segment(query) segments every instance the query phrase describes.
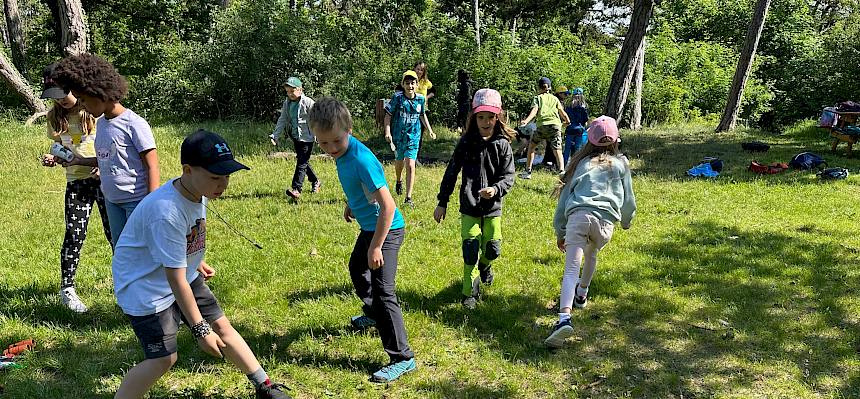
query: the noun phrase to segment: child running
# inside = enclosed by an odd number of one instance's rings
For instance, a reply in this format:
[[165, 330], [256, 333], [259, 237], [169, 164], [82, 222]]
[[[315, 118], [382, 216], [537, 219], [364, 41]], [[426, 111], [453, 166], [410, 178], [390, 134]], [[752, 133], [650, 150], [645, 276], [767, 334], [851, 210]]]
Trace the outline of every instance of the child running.
[[125, 230], [117, 244], [112, 264], [112, 272], [117, 303], [126, 315], [142, 347], [146, 359], [129, 370], [115, 395], [115, 399], [142, 398], [150, 389], [177, 361], [177, 337], [180, 320], [189, 328], [199, 347], [208, 354], [220, 358], [224, 357], [243, 372], [255, 388], [257, 398], [289, 399], [284, 385], [272, 383], [245, 341], [232, 326], [205, 282], [214, 276], [215, 270], [205, 262], [207, 228], [206, 223], [207, 201], [221, 196], [227, 188], [231, 173], [249, 168], [235, 160], [232, 152], [226, 141], [217, 134], [200, 129], [186, 138], [181, 145], [182, 176], [170, 181], [143, 199], [129, 219]]
[[269, 136], [272, 144], [277, 145], [282, 131], [293, 141], [297, 161], [291, 185], [286, 191], [286, 195], [294, 199], [299, 199], [306, 175], [311, 185], [311, 190], [314, 194], [319, 192], [322, 184], [309, 163], [313, 148], [315, 138], [307, 123], [307, 112], [314, 105], [314, 100], [303, 93], [303, 83], [298, 77], [289, 77], [284, 86], [287, 93], [287, 98], [283, 103], [282, 110], [272, 134]]
[[398, 262], [398, 254], [403, 242], [405, 233], [405, 222], [388, 189], [382, 165], [368, 148], [352, 135], [353, 122], [350, 113], [341, 102], [331, 97], [325, 97], [318, 100], [307, 116], [309, 124], [316, 134], [320, 148], [335, 159], [337, 172], [347, 200], [343, 217], [348, 223], [357, 220], [361, 231], [358, 236], [348, 264], [351, 279], [356, 293], [363, 303], [363, 315], [353, 317], [351, 323], [354, 328], [361, 330], [376, 326], [385, 352], [389, 355], [390, 363], [371, 375], [371, 381], [384, 383], [392, 381], [416, 368], [414, 355], [407, 341], [407, 334], [396, 292], [395, 284]]
[[82, 165], [99, 168], [102, 191], [104, 195], [110, 227], [112, 247], [115, 246], [131, 213], [145, 196], [159, 187], [160, 178], [156, 145], [150, 125], [139, 115], [123, 106], [120, 102], [128, 93], [128, 83], [111, 64], [95, 55], [87, 53], [68, 57], [60, 61], [55, 71], [55, 80], [63, 89], [71, 91], [89, 113], [96, 117], [104, 116], [96, 121], [95, 157], [75, 157], [71, 162], [63, 165]]
[[493, 281], [491, 262], [499, 257], [501, 250], [501, 218], [503, 198], [513, 186], [515, 169], [512, 149], [510, 143], [514, 133], [507, 128], [502, 120], [502, 101], [498, 90], [482, 89], [476, 92], [472, 104], [472, 110], [466, 132], [459, 141], [445, 171], [437, 198], [439, 202], [434, 212], [434, 219], [439, 223], [446, 217], [447, 205], [461, 170], [463, 178], [460, 188], [460, 203], [462, 250], [464, 262], [462, 289], [463, 298], [462, 303], [466, 308], [474, 309], [480, 296], [481, 282], [490, 285]]
[[565, 165], [571, 156], [584, 146], [587, 139], [586, 128], [589, 117], [587, 105], [584, 96], [583, 88], [574, 88], [566, 100], [564, 109], [570, 120], [570, 125], [568, 125], [565, 131], [565, 140], [563, 154]]
[[418, 75], [410, 69], [403, 74], [401, 82], [402, 92], [396, 92], [385, 108], [384, 133], [386, 141], [395, 145], [396, 192], [399, 196], [403, 193], [402, 177], [404, 166], [406, 170], [406, 193], [404, 204], [414, 208], [414, 202], [412, 198], [414, 185], [416, 160], [417, 160], [423, 125], [432, 139], [435, 139], [435, 134], [427, 119], [426, 110], [426, 100], [424, 96], [417, 93], [418, 81]]
[[533, 98], [531, 111], [526, 118], [521, 121], [521, 126], [526, 126], [534, 117], [537, 129], [529, 144], [527, 156], [526, 169], [519, 176], [524, 179], [530, 179], [532, 174], [532, 166], [537, 145], [543, 140], [547, 140], [547, 146], [552, 148], [560, 174], [564, 173], [562, 149], [562, 125], [568, 125], [570, 121], [559, 100], [551, 91], [551, 82], [549, 78], [541, 77], [537, 83], [538, 94]]
[[[88, 223], [95, 205], [100, 213], [103, 227], [108, 243], [111, 243], [110, 229], [100, 182], [94, 168], [87, 166], [69, 166], [65, 168], [66, 177], [65, 204], [65, 234], [60, 253], [61, 279], [60, 294], [61, 302], [72, 311], [82, 314], [88, 310], [76, 292], [75, 283], [76, 270], [80, 262], [81, 251], [87, 234]], [[77, 156], [82, 158], [95, 156], [94, 142], [96, 134], [95, 128], [96, 120], [71, 93], [57, 86], [53, 79], [56, 64], [51, 64], [45, 70], [43, 76], [44, 89], [41, 95], [42, 99], [51, 98], [55, 103], [48, 113], [47, 135], [50, 139], [70, 150]], [[42, 162], [43, 166], [52, 167], [58, 164], [58, 160], [52, 154], [44, 154]]]
[[[570, 312], [572, 307], [582, 308], [586, 306], [589, 287], [596, 268], [598, 252], [611, 240], [615, 223], [620, 221], [622, 228], [628, 229], [635, 214], [636, 206], [628, 160], [618, 151], [619, 135], [615, 119], [607, 116], [601, 116], [593, 121], [588, 130], [588, 141], [583, 148], [573, 156], [562, 179], [563, 186], [559, 188], [559, 198], [553, 223], [556, 234], [558, 248], [566, 254], [560, 299], [559, 321], [544, 342], [548, 347], [557, 348], [562, 346], [565, 339], [573, 335]], [[583, 267], [580, 275], [581, 262]]]

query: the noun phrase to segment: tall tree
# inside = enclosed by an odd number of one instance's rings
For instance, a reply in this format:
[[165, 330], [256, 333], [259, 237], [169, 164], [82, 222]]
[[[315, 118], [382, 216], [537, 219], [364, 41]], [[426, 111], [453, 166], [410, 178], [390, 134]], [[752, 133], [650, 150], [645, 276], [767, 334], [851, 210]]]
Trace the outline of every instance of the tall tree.
[[473, 3], [474, 26], [475, 34], [475, 38], [478, 49], [480, 49], [481, 45], [480, 28], [480, 17], [479, 0], [473, 0], [472, 5]]
[[66, 56], [84, 53], [88, 51], [88, 31], [86, 21], [86, 16], [80, 0], [57, 0], [59, 7], [58, 11], [60, 19], [61, 47]]
[[13, 63], [22, 74], [26, 74], [26, 57], [24, 37], [21, 25], [19, 9], [17, 0], [4, 0], [4, 11], [12, 58]]
[[744, 45], [737, 66], [733, 79], [732, 84], [721, 120], [715, 131], [720, 132], [734, 129], [736, 124], [745, 85], [748, 78], [752, 65], [771, 0], [758, 0], [747, 33]]
[[655, 0], [635, 0], [629, 28], [624, 40], [611, 80], [604, 113], [609, 116], [618, 119], [622, 112], [626, 102], [635, 68], [636, 55], [644, 40], [646, 32], [655, 4]]
[[34, 112], [45, 112], [46, 108], [44, 102], [37, 98], [27, 82], [4, 54], [0, 51], [0, 74], [7, 85], [12, 90], [16, 93], [26, 102], [28, 107]]
[[645, 40], [643, 40], [637, 53], [636, 60], [634, 95], [634, 103], [632, 119], [630, 125], [631, 129], [638, 130], [642, 128], [642, 95], [643, 87], [644, 61]]

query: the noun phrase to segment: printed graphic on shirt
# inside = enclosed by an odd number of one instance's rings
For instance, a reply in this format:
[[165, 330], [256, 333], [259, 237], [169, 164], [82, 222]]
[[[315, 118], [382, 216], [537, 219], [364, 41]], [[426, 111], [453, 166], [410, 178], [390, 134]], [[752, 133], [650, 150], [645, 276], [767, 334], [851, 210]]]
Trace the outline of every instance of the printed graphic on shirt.
[[194, 254], [204, 249], [205, 248], [206, 226], [205, 218], [201, 218], [196, 220], [195, 226], [191, 227], [190, 233], [186, 235], [187, 243], [187, 249], [186, 254], [189, 256]]

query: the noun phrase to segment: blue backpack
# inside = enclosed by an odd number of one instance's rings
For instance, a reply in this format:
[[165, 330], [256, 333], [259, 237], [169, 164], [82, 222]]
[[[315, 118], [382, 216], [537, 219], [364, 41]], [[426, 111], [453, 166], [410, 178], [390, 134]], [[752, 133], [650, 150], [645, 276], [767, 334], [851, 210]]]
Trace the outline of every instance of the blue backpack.
[[814, 168], [818, 168], [822, 165], [827, 165], [826, 161], [818, 155], [810, 152], [803, 152], [794, 156], [789, 163], [790, 166], [796, 169], [809, 170]]

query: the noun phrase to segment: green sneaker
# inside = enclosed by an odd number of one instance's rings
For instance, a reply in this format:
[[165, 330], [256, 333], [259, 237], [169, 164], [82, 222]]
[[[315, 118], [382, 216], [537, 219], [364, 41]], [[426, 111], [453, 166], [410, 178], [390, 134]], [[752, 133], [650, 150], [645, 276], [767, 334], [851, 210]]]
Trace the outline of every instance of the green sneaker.
[[416, 364], [414, 358], [390, 363], [373, 374], [370, 379], [371, 382], [386, 383], [395, 380], [403, 375], [416, 369]]

